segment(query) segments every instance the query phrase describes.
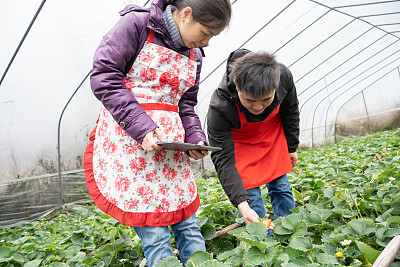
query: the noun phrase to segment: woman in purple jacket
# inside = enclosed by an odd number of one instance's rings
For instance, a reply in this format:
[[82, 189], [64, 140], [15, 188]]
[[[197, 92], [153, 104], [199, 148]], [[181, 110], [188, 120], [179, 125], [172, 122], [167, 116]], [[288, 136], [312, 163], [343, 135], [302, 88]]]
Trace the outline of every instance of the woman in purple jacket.
[[180, 0], [176, 1], [154, 0], [150, 8], [144, 8], [133, 5], [129, 5], [120, 13], [122, 17], [116, 25], [103, 39], [95, 54], [91, 79], [91, 86], [94, 93], [104, 106], [100, 113], [97, 125], [90, 136], [91, 143], [87, 147], [84, 160], [87, 184], [91, 196], [99, 208], [123, 224], [133, 226], [141, 241], [148, 266], [153, 266], [158, 261], [172, 254], [169, 227], [170, 225], [178, 247], [181, 261], [185, 263], [192, 253], [199, 250], [205, 251], [205, 245], [195, 215], [200, 203], [188, 156], [198, 160], [205, 156], [208, 152], [192, 150], [187, 154], [180, 151], [168, 151], [157, 145], [157, 141], [175, 141], [206, 145], [206, 138], [194, 109], [196, 105], [202, 59], [202, 46], [207, 45], [210, 39], [221, 32], [229, 24], [231, 13], [230, 0]]

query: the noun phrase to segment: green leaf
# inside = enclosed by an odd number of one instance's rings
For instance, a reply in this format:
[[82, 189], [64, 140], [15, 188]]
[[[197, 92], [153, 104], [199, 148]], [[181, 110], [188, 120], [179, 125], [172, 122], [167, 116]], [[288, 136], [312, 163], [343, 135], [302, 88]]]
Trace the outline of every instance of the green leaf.
[[371, 218], [359, 218], [361, 219], [357, 219], [353, 221], [358, 221], [362, 222], [365, 226], [371, 226], [375, 223], [374, 222]]
[[279, 262], [278, 261], [282, 263], [288, 263], [290, 260], [290, 256], [286, 253], [281, 253], [283, 254], [279, 254], [279, 255], [275, 260], [275, 262]]
[[227, 264], [231, 266], [242, 266], [244, 261], [243, 260], [243, 256], [241, 255], [233, 255], [226, 261], [226, 265]]
[[25, 261], [25, 257], [19, 253], [17, 252], [18, 253], [14, 253], [12, 257], [14, 259], [12, 260], [19, 263], [23, 263]]
[[71, 237], [71, 240], [74, 244], [82, 246], [83, 244], [84, 239], [84, 235], [81, 233], [73, 233]]
[[312, 263], [311, 260], [303, 256], [301, 256], [293, 259], [286, 265], [284, 266], [291, 266], [293, 265], [288, 265], [291, 263], [296, 265], [297, 266], [303, 267], [308, 266]]
[[356, 239], [355, 243], [356, 243], [358, 248], [361, 252], [367, 261], [368, 261], [372, 263], [377, 259], [381, 252], [374, 249], [368, 245], [360, 241], [357, 241]]
[[324, 191], [324, 197], [329, 198], [333, 198], [335, 196], [336, 192], [336, 188], [334, 187], [328, 187], [330, 188], [325, 188]]
[[66, 264], [59, 262], [53, 262], [47, 267], [65, 267], [66, 265]]
[[[392, 215], [396, 215], [400, 216], [400, 198], [398, 198], [394, 200], [391, 205], [391, 209], [392, 207], [393, 209]], [[399, 175], [400, 173], [400, 172], [398, 173]]]
[[240, 240], [252, 246], [256, 246], [257, 247], [262, 251], [263, 251], [267, 248], [267, 244], [263, 243], [265, 242], [260, 242], [256, 236], [254, 236], [247, 234], [235, 234], [236, 237]]
[[114, 228], [110, 230], [108, 236], [111, 238], [115, 237], [117, 235], [118, 231], [118, 229], [116, 228]]
[[92, 250], [96, 249], [96, 245], [94, 243], [90, 242], [84, 242], [84, 248], [88, 250]]
[[202, 263], [197, 267], [229, 267], [229, 266], [214, 259], [206, 261]]
[[309, 252], [307, 251], [312, 250], [313, 246], [311, 238], [307, 237], [295, 237], [290, 241], [289, 246], [290, 247], [294, 249], [299, 250], [305, 252]]
[[184, 266], [182, 264], [176, 257], [172, 256], [169, 256], [159, 261], [155, 264], [155, 267], [180, 267]]
[[185, 267], [196, 267], [200, 265], [202, 263], [207, 261], [212, 260], [212, 256], [208, 253], [203, 251], [197, 251], [191, 255], [186, 263]]
[[26, 237], [22, 237], [16, 240], [10, 241], [10, 243], [17, 245], [21, 245], [25, 243], [26, 241], [31, 240], [32, 240], [32, 237], [30, 236], [24, 236]]
[[123, 230], [119, 229], [117, 230], [119, 230], [119, 234], [125, 244], [130, 246], [131, 245], [133, 244], [132, 240], [127, 236]]
[[206, 240], [210, 240], [215, 236], [216, 232], [216, 231], [215, 227], [209, 224], [206, 224], [201, 227], [201, 234], [202, 234], [204, 239]]
[[295, 229], [294, 233], [293, 233], [291, 238], [295, 237], [299, 237], [304, 236], [307, 232], [307, 226], [305, 222], [302, 221], [300, 222], [296, 225], [294, 231]]
[[321, 217], [318, 214], [314, 213], [310, 213], [312, 214], [308, 214], [305, 218], [305, 221], [308, 227], [316, 226], [321, 225], [322, 225], [322, 221]]
[[317, 189], [323, 190], [325, 186], [324, 182], [322, 180], [318, 179], [315, 184], [314, 187], [315, 191]]
[[198, 218], [198, 226], [201, 228], [208, 220], [208, 218], [204, 217], [200, 217], [202, 218]]
[[44, 249], [48, 250], [52, 250], [52, 249], [57, 247], [57, 245], [52, 243], [46, 243], [48, 244], [44, 244], [43, 247]]
[[12, 261], [10, 260], [13, 260], [13, 257], [5, 258], [1, 258], [0, 256], [0, 263]]
[[250, 249], [245, 252], [245, 256], [251, 263], [255, 265], [259, 265], [263, 263], [265, 263], [272, 260], [276, 253], [276, 249], [272, 248], [269, 248], [264, 251], [261, 251], [259, 248], [252, 246]]
[[400, 229], [389, 228], [384, 232], [384, 236], [387, 237], [392, 237], [396, 236], [400, 234]]
[[225, 252], [234, 249], [234, 246], [232, 242], [230, 242], [224, 238], [220, 237], [222, 238], [215, 238], [211, 240], [211, 245], [214, 253], [217, 255], [223, 252]]
[[288, 235], [293, 233], [293, 230], [288, 229], [284, 227], [280, 224], [280, 225], [275, 226], [273, 232], [275, 233], [273, 234], [282, 235]]
[[66, 258], [69, 259], [73, 258], [80, 250], [80, 247], [74, 245], [70, 247], [66, 250], [65, 255]]
[[323, 248], [322, 246], [322, 251], [323, 251], [328, 254], [331, 255], [335, 255], [336, 250], [336, 246], [334, 244], [330, 243], [324, 243]]
[[294, 230], [297, 224], [301, 222], [302, 222], [302, 218], [300, 214], [296, 213], [294, 213], [287, 216], [282, 219], [282, 226], [289, 230]]
[[387, 228], [383, 227], [376, 230], [376, 237], [379, 239], [383, 239], [384, 237], [384, 232], [385, 232]]
[[81, 251], [79, 251], [74, 257], [70, 259], [72, 262], [76, 262], [80, 260], [80, 259], [85, 257], [86, 255], [86, 253]]
[[246, 233], [247, 231], [245, 227], [239, 227], [237, 228], [232, 230], [228, 232], [228, 234], [233, 235], [239, 233]]
[[247, 225], [246, 228], [249, 234], [257, 236], [260, 239], [258, 240], [262, 240], [266, 239], [267, 231], [266, 227], [262, 224], [258, 222], [254, 222]]
[[135, 259], [140, 256], [139, 255], [139, 254], [137, 250], [133, 249], [128, 249], [130, 250], [126, 250], [124, 254], [124, 258], [128, 258]]
[[0, 258], [5, 258], [9, 257], [11, 251], [10, 248], [6, 247], [0, 247]]
[[366, 234], [366, 231], [364, 223], [358, 220], [352, 220], [354, 221], [350, 221], [349, 224], [358, 234], [358, 235], [363, 236]]
[[323, 253], [315, 255], [316, 259], [317, 262], [321, 264], [329, 264], [338, 265], [339, 263], [336, 257], [336, 256], [331, 255]]
[[222, 261], [230, 257], [236, 253], [236, 249], [234, 249], [218, 254], [217, 257], [218, 260]]
[[379, 212], [383, 213], [386, 209], [380, 202], [373, 202], [372, 204], [375, 210]]
[[395, 223], [400, 224], [400, 216], [390, 216], [392, 217], [387, 217], [386, 220], [388, 224], [393, 223]]
[[36, 260], [33, 260], [28, 262], [23, 265], [23, 267], [37, 267], [41, 264], [42, 260], [40, 259]]

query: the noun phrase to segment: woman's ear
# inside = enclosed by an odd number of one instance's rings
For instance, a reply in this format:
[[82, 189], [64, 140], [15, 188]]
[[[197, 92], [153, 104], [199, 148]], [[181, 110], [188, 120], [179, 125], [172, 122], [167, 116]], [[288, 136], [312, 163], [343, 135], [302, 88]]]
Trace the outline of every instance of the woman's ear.
[[182, 21], [185, 21], [187, 19], [190, 21], [192, 21], [192, 11], [191, 7], [186, 7], [182, 9], [180, 13], [182, 15], [180, 16]]

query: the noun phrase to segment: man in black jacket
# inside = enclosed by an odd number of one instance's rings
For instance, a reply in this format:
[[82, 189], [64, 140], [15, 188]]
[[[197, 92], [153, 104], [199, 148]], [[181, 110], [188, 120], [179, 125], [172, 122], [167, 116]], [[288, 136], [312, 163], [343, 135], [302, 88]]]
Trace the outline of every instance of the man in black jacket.
[[221, 151], [211, 153], [211, 157], [217, 171], [220, 182], [230, 200], [239, 210], [243, 216], [246, 224], [257, 222], [259, 218], [265, 218], [266, 211], [261, 195], [260, 186], [266, 185], [273, 209], [275, 218], [290, 214], [295, 205], [293, 197], [286, 174], [292, 171], [297, 161], [297, 153], [299, 130], [299, 115], [297, 94], [292, 75], [286, 66], [275, 61], [274, 55], [264, 52], [254, 52], [244, 49], [240, 49], [231, 53], [228, 59], [226, 72], [221, 83], [212, 96], [207, 117], [207, 128], [210, 145], [222, 147]]

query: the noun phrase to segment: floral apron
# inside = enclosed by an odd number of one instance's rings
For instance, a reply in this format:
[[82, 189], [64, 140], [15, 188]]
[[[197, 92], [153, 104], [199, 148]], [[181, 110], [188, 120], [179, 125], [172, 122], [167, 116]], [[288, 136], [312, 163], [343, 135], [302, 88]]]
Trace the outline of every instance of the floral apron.
[[[107, 110], [103, 107], [96, 127], [90, 135], [91, 142], [87, 148], [84, 159], [87, 184], [91, 197], [99, 208], [123, 224], [133, 226], [160, 226], [171, 225], [189, 217], [196, 212], [200, 203], [196, 186], [190, 166], [190, 159], [184, 152], [166, 150], [146, 152], [137, 141], [133, 139], [120, 127]], [[194, 57], [193, 50], [190, 50], [190, 59], [172, 50], [153, 43], [155, 34], [151, 29], [147, 41], [124, 80], [124, 84], [134, 95], [139, 104], [159, 127], [163, 134], [164, 141], [175, 141], [184, 142], [185, 132], [178, 111], [178, 103], [183, 94], [195, 83], [197, 65]]]
[[279, 105], [264, 121], [256, 122], [248, 122], [244, 113], [240, 112], [237, 104], [236, 104], [238, 111], [241, 124], [241, 129], [231, 129], [234, 142], [234, 146], [236, 163], [235, 165], [242, 179], [245, 189], [248, 190], [266, 184], [279, 177], [292, 171], [293, 169], [288, 151], [287, 141], [284, 132], [279, 113]]

